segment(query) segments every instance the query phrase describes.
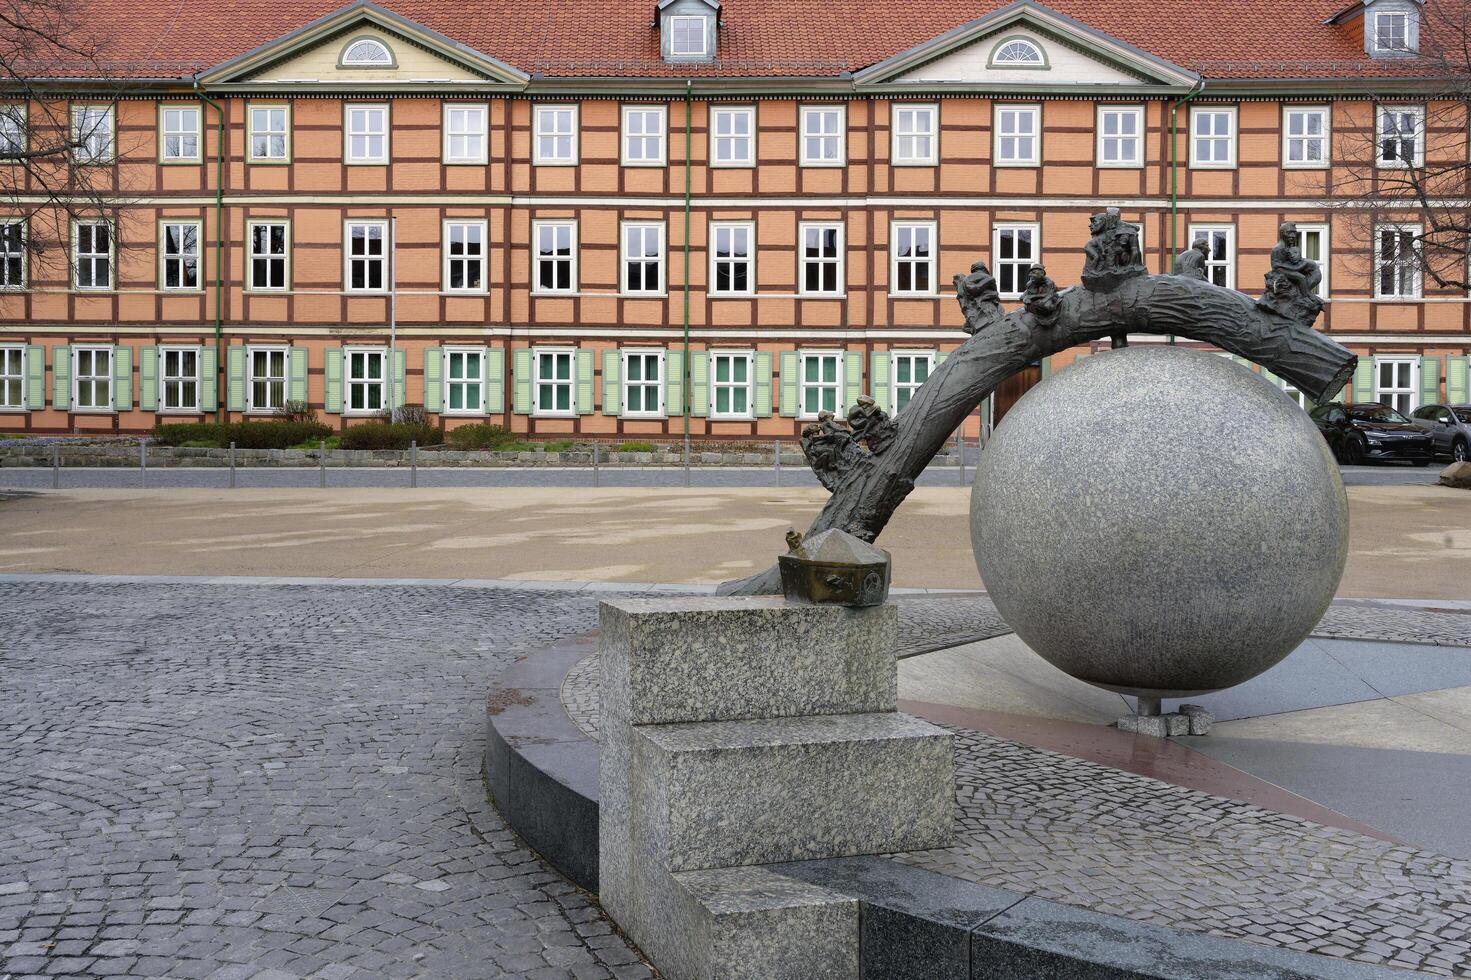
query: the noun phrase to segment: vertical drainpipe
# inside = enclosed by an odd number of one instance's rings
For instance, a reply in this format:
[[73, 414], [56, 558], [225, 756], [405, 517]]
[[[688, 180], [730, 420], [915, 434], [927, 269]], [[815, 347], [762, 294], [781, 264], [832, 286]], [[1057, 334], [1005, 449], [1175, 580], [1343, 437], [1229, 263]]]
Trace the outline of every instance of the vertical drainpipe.
[[686, 111], [685, 126], [686, 145], [685, 150], [684, 229], [683, 258], [683, 402], [683, 433], [686, 461], [689, 453], [691, 405], [693, 395], [690, 353], [690, 291], [692, 160], [692, 79], [687, 79], [685, 106]]
[[[1178, 148], [1177, 131], [1178, 111], [1203, 92], [1206, 83], [1203, 77], [1185, 96], [1171, 105], [1170, 120], [1170, 253], [1166, 261], [1172, 261], [1174, 256], [1178, 254], [1178, 224], [1177, 220], [1178, 204]], [[1176, 342], [1172, 333], [1168, 338], [1168, 343], [1172, 345]]]
[[193, 82], [194, 91], [201, 103], [213, 107], [218, 115], [217, 164], [215, 203], [216, 235], [215, 278], [215, 322], [214, 329], [216, 356], [217, 421], [224, 422], [228, 395], [228, 370], [223, 346], [222, 323], [223, 273], [223, 245], [226, 232], [223, 214], [224, 167], [226, 156], [226, 133], [224, 109], [220, 104], [206, 96], [197, 78]]

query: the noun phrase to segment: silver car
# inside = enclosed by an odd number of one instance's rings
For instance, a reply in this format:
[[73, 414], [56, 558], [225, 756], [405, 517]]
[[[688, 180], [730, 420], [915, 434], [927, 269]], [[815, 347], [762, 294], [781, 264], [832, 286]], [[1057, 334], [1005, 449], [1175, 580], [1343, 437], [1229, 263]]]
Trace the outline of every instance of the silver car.
[[1433, 452], [1437, 455], [1449, 456], [1454, 461], [1464, 461], [1471, 457], [1471, 405], [1450, 406], [1442, 404], [1429, 404], [1416, 409], [1410, 416], [1412, 423], [1432, 434]]

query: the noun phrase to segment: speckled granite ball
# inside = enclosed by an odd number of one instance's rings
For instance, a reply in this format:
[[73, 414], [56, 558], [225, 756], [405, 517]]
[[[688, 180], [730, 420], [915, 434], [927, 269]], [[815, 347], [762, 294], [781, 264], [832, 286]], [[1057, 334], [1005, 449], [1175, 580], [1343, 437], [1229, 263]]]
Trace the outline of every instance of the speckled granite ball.
[[978, 569], [1000, 613], [1029, 646], [1068, 675], [1122, 693], [1182, 698], [1240, 684], [1274, 665], [1305, 639], [1330, 604], [1348, 556], [1348, 510], [1340, 475], [1325, 441], [1300, 406], [1259, 375], [1221, 356], [1176, 347], [1150, 346], [1108, 351], [1081, 361], [1034, 386], [1010, 411], [981, 456], [972, 497], [970, 531]]

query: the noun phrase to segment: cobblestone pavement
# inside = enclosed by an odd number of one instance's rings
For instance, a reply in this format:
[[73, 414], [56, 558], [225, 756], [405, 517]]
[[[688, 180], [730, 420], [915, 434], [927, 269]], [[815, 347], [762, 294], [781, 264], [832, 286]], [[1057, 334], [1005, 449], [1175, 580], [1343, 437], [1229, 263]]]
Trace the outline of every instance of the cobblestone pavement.
[[171, 978], [527, 977], [542, 978], [648, 977], [650, 973], [588, 896], [566, 883], [510, 833], [485, 801], [478, 773], [487, 679], [520, 650], [594, 627], [598, 595], [455, 589], [33, 583], [0, 585], [0, 945], [0, 976], [165, 976]]
[[1411, 607], [1382, 605], [1341, 600], [1334, 603], [1314, 631], [1314, 635], [1341, 638], [1425, 643], [1434, 645], [1471, 647], [1471, 611], [1439, 612]]
[[1435, 855], [974, 732], [957, 729], [958, 840], [954, 847], [898, 855], [900, 861], [942, 873], [1123, 917], [1291, 949], [1454, 976], [1471, 976], [1471, 862]]

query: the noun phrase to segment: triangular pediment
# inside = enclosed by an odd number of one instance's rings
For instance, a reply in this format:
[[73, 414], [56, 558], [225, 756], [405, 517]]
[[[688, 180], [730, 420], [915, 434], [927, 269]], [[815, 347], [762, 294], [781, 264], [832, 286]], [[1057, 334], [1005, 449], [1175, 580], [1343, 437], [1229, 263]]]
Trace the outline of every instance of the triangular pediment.
[[[285, 83], [356, 86], [369, 85], [397, 86], [454, 83], [502, 84], [521, 88], [528, 80], [528, 75], [497, 59], [477, 51], [366, 0], [361, 0], [203, 73], [199, 80], [210, 85]], [[376, 64], [348, 55], [349, 50], [379, 52]], [[353, 49], [362, 40], [371, 43]]]
[[854, 74], [859, 86], [921, 86], [1033, 90], [1127, 86], [1187, 90], [1199, 80], [1196, 75], [1032, 0], [1020, 0]]

